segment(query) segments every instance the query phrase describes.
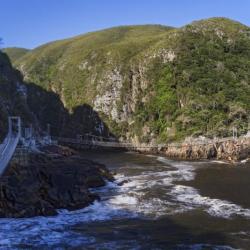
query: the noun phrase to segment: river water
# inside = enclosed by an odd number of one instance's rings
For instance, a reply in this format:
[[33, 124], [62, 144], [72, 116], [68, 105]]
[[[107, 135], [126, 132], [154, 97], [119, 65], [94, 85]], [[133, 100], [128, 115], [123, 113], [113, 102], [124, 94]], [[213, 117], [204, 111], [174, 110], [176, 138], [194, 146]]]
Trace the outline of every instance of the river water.
[[87, 152], [83, 154], [88, 158], [104, 163], [115, 173], [116, 181], [112, 183], [107, 183], [106, 187], [93, 190], [91, 191], [100, 194], [101, 200], [86, 208], [71, 212], [62, 209], [59, 215], [52, 217], [38, 217], [26, 219], [0, 219], [0, 249], [193, 249], [198, 250], [209, 249], [220, 250], [243, 249], [250, 249], [250, 164], [241, 164], [235, 166], [218, 162], [199, 161], [195, 162], [187, 161], [173, 161], [161, 156], [143, 155], [134, 153], [116, 152]]

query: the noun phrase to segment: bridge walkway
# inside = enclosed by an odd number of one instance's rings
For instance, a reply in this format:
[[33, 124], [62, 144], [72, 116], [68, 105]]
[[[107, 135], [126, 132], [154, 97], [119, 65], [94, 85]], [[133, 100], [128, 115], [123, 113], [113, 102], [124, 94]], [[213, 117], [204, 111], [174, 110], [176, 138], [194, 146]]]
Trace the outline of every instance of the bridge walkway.
[[21, 121], [20, 117], [10, 117], [8, 118], [8, 122], [9, 128], [8, 133], [4, 140], [2, 144], [0, 144], [0, 176], [3, 174], [7, 167], [15, 151], [21, 136]]

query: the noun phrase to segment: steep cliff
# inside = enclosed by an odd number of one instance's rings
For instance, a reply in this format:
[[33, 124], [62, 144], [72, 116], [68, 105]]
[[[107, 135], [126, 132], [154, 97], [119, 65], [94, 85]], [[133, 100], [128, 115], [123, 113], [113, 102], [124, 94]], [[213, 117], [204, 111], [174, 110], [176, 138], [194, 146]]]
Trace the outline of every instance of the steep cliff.
[[[80, 133], [85, 133], [92, 132], [98, 135], [102, 134], [106, 136], [111, 135], [107, 127], [103, 122], [95, 111], [89, 106], [85, 104], [77, 107], [70, 113], [64, 106], [58, 95], [52, 91], [49, 91], [31, 82], [25, 82], [20, 72], [13, 68], [7, 55], [0, 51], [0, 139], [3, 139], [7, 132], [8, 123], [8, 116], [20, 116], [21, 118], [23, 127], [28, 127], [32, 125], [35, 129], [36, 133], [42, 134], [47, 130], [47, 126], [49, 123], [53, 135], [72, 135], [72, 130], [75, 134]], [[88, 117], [90, 118], [84, 121], [81, 119], [85, 119]]]
[[[232, 126], [237, 126], [240, 133], [244, 133], [247, 129], [248, 118], [250, 114], [250, 28], [237, 22], [223, 18], [214, 18], [195, 22], [180, 28], [173, 28], [161, 26], [129, 26], [119, 27], [92, 33], [46, 44], [29, 52], [14, 62], [16, 66], [23, 74], [26, 81], [31, 82], [47, 91], [58, 94], [65, 110], [75, 118], [75, 110], [86, 105], [96, 113], [111, 132], [118, 137], [126, 138], [135, 142], [140, 141], [148, 142], [153, 140], [162, 141], [180, 140], [189, 135], [229, 136]], [[63, 130], [68, 131], [73, 127], [77, 128], [91, 118], [91, 114], [87, 117], [80, 113], [75, 121], [71, 122], [70, 129], [66, 123]], [[62, 123], [56, 122], [55, 126], [61, 128]], [[103, 126], [99, 126], [98, 130], [101, 134]], [[79, 133], [84, 132], [81, 128]]]
[[27, 87], [23, 84], [21, 75], [18, 71], [13, 68], [9, 60], [8, 56], [0, 51], [0, 136], [1, 138], [6, 134], [7, 130], [7, 119], [9, 115], [15, 116], [16, 115], [21, 116], [23, 121], [27, 124], [31, 123], [35, 123], [34, 118], [27, 104]]

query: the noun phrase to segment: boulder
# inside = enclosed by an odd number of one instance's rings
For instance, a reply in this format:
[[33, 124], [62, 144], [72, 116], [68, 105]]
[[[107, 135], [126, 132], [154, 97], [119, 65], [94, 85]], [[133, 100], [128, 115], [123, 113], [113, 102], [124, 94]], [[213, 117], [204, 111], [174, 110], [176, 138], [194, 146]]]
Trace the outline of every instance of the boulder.
[[64, 147], [58, 147], [54, 146], [45, 148], [43, 153], [35, 154], [31, 154], [29, 158], [29, 162], [27, 166], [23, 166], [16, 164], [11, 164], [6, 172], [0, 180], [0, 217], [26, 217], [52, 215], [57, 214], [57, 209], [77, 209], [86, 207], [100, 198], [96, 195], [91, 193], [88, 188], [92, 188], [104, 186], [107, 180], [112, 181], [113, 177], [106, 167], [103, 165], [83, 158], [74, 151]]

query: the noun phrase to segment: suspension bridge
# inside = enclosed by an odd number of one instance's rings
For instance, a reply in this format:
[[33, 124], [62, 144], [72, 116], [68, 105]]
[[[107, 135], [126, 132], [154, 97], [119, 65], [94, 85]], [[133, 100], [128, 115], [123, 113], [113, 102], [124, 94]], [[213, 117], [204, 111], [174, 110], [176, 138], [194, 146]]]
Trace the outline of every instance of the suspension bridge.
[[228, 141], [236, 139], [232, 137], [223, 138], [205, 139], [198, 138], [197, 141], [191, 141], [176, 143], [173, 142], [165, 144], [163, 143], [154, 143], [156, 144], [150, 143], [151, 144], [143, 143], [136, 144], [126, 141], [120, 141], [115, 138], [109, 137], [98, 136], [90, 134], [85, 134], [83, 135], [79, 135], [75, 138], [53, 137], [53, 140], [57, 141], [59, 144], [72, 147], [81, 148], [85, 149], [86, 148], [115, 148], [140, 151], [147, 150], [155, 151], [155, 150], [159, 151], [160, 149], [167, 148], [175, 148], [192, 145], [193, 146], [213, 145], [217, 142], [223, 142]]
[[86, 135], [79, 135], [75, 138], [53, 137], [59, 144], [62, 144], [74, 146], [96, 148], [96, 147], [113, 148], [131, 148], [135, 146], [132, 143], [128, 142], [120, 142], [114, 138], [109, 138], [101, 136], [97, 136], [89, 134], [84, 134]]
[[[203, 140], [195, 142], [174, 143], [168, 144], [142, 144], [136, 145], [130, 142], [124, 141], [120, 141], [115, 138], [111, 137], [107, 137], [97, 136], [91, 134], [79, 135], [75, 138], [55, 137], [50, 137], [49, 132], [46, 137], [40, 138], [36, 138], [32, 136], [32, 128], [25, 128], [25, 134], [22, 138], [21, 132], [22, 130], [21, 125], [21, 121], [20, 117], [13, 116], [8, 118], [8, 132], [2, 144], [0, 144], [0, 176], [3, 174], [12, 158], [17, 148], [19, 141], [21, 141], [24, 148], [31, 148], [37, 144], [44, 145], [53, 144], [57, 144], [69, 146], [81, 149], [104, 148], [119, 149], [146, 151], [158, 151], [165, 148], [173, 148], [194, 145], [198, 146], [207, 145], [213, 145], [217, 142], [236, 140], [236, 138], [220, 138], [209, 140]], [[249, 132], [245, 137], [250, 138]]]
[[2, 144], [0, 144], [0, 176], [1, 176], [7, 167], [15, 151], [19, 141], [21, 137], [21, 121], [20, 117], [9, 117], [8, 120], [8, 131], [7, 135], [4, 140]]

